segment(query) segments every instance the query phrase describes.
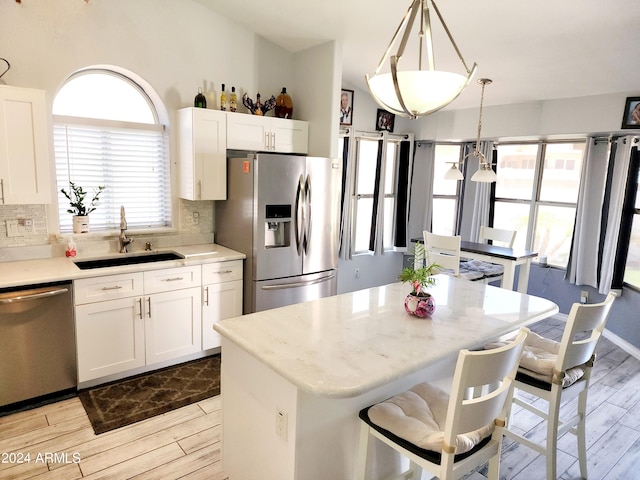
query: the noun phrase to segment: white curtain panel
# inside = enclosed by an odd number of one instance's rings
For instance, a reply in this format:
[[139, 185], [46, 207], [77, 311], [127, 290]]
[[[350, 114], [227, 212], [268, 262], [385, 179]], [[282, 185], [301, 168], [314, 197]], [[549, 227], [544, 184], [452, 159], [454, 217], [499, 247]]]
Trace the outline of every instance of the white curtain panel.
[[627, 136], [616, 139], [617, 148], [615, 153], [614, 168], [612, 178], [610, 201], [606, 229], [603, 252], [600, 283], [598, 287], [599, 293], [606, 294], [610, 291], [612, 282], [621, 218], [626, 184], [630, 161], [630, 155], [633, 144], [633, 136]]
[[422, 232], [426, 230], [431, 231], [432, 226], [433, 198], [434, 169], [435, 159], [435, 144], [431, 142], [417, 141], [416, 148], [413, 164], [411, 192], [410, 199], [410, 234], [409, 238], [422, 238]]
[[[479, 242], [480, 226], [488, 226], [489, 222], [490, 200], [491, 183], [481, 182], [475, 182], [475, 192], [471, 223], [470, 241], [475, 242]], [[482, 141], [479, 147], [480, 152], [485, 155], [487, 162], [492, 162], [492, 155], [493, 143]], [[465, 181], [465, 186], [471, 181], [471, 177], [479, 165], [479, 162], [475, 161], [476, 169], [467, 167], [467, 171]], [[470, 159], [476, 159], [472, 155], [467, 161]]]
[[608, 140], [590, 138], [587, 142], [584, 161], [582, 167], [578, 197], [572, 247], [567, 272], [569, 282], [578, 285], [587, 285], [598, 288], [598, 256], [601, 231], [603, 205], [608, 161], [610, 149]]

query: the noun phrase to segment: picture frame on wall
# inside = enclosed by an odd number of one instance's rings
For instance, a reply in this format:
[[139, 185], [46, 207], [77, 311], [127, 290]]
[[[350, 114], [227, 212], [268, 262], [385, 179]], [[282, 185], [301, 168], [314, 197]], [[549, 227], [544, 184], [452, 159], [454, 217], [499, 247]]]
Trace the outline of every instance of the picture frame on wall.
[[376, 122], [376, 131], [387, 131], [392, 133], [394, 129], [395, 116], [396, 115], [383, 109], [377, 109]]
[[640, 97], [627, 97], [626, 100], [624, 114], [622, 124], [622, 129], [640, 129]]
[[349, 126], [352, 125], [353, 117], [353, 105], [354, 91], [347, 89], [341, 89], [340, 106], [340, 125], [345, 125]]

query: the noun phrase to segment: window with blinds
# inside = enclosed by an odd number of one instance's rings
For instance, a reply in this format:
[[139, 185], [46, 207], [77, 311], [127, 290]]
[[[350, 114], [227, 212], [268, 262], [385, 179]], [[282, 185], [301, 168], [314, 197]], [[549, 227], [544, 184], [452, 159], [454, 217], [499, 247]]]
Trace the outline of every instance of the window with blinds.
[[[73, 77], [61, 90], [54, 103], [54, 114], [64, 112], [54, 116], [54, 146], [58, 197], [60, 233], [72, 232], [72, 214], [68, 213], [69, 203], [60, 191], [63, 187], [68, 193], [70, 182], [83, 187], [89, 200], [100, 185], [105, 187], [100, 197], [97, 209], [90, 214], [91, 231], [118, 229], [120, 224], [120, 207], [125, 206], [128, 228], [142, 229], [167, 227], [171, 225], [170, 167], [167, 152], [167, 140], [164, 126], [154, 121], [157, 116], [150, 101], [133, 81], [129, 88], [145, 99], [137, 104], [130, 101], [116, 109], [117, 115], [112, 114], [114, 104], [118, 104], [122, 98], [120, 90], [114, 89], [112, 93], [119, 98], [110, 99], [109, 89], [100, 83], [100, 99], [88, 113], [86, 89], [73, 96]], [[77, 83], [85, 89], [92, 76], [98, 81], [106, 76], [120, 83], [127, 83], [126, 77], [103, 72], [75, 77], [83, 80]], [[150, 123], [140, 123], [140, 110], [144, 110], [145, 121]], [[78, 102], [77, 108], [72, 104]]]

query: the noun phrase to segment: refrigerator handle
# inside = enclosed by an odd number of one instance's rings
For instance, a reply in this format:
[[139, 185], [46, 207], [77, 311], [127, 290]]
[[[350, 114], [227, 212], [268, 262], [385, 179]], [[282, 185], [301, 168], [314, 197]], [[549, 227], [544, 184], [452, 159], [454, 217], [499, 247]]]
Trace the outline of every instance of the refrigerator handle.
[[296, 193], [295, 207], [294, 211], [295, 219], [294, 224], [296, 244], [297, 251], [299, 256], [302, 255], [303, 241], [303, 231], [304, 227], [303, 206], [304, 201], [303, 194], [304, 196], [303, 187], [303, 178], [301, 174], [300, 176]]
[[305, 219], [306, 217], [306, 225], [304, 243], [304, 248], [305, 254], [309, 254], [310, 245], [311, 237], [312, 219], [311, 204], [312, 195], [311, 186], [311, 180], [310, 175], [307, 175], [305, 185], [305, 189], [304, 200], [306, 212]]

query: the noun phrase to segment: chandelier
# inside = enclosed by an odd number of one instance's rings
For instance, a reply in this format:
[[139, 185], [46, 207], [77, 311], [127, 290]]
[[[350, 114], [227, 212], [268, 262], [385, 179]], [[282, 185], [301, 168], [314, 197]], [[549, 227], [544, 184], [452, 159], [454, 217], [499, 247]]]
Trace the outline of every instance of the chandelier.
[[[434, 1], [430, 0], [433, 8], [464, 68], [465, 74], [436, 70], [433, 51], [432, 32], [428, 4], [428, 0], [414, 0], [402, 20], [372, 77], [365, 75], [366, 81], [371, 94], [378, 104], [385, 109], [399, 115], [414, 118], [432, 113], [448, 105], [461, 93], [475, 73], [477, 65], [469, 69]], [[418, 33], [418, 61], [417, 70], [398, 70], [418, 12], [420, 16], [420, 23]], [[390, 73], [379, 73], [387, 59], [390, 58]], [[402, 32], [402, 37], [396, 54], [390, 56], [390, 52]], [[427, 69], [423, 69], [423, 55], [426, 49]]]
[[488, 183], [495, 182], [497, 178], [495, 171], [492, 169], [491, 162], [487, 161], [486, 157], [480, 150], [480, 140], [482, 124], [483, 103], [485, 86], [492, 83], [492, 79], [482, 78], [477, 80], [482, 87], [478, 122], [477, 135], [474, 151], [464, 157], [463, 162], [447, 162], [452, 164], [451, 168], [444, 174], [444, 179], [453, 180], [463, 180], [464, 176], [458, 167], [458, 163], [462, 163], [468, 158], [472, 156], [477, 157], [479, 164], [478, 169], [471, 178], [472, 181]]

